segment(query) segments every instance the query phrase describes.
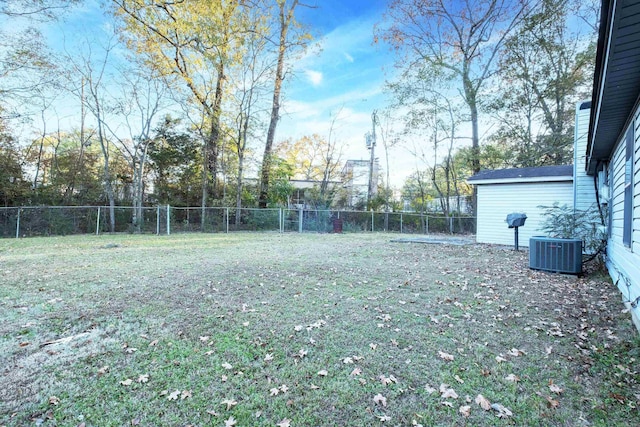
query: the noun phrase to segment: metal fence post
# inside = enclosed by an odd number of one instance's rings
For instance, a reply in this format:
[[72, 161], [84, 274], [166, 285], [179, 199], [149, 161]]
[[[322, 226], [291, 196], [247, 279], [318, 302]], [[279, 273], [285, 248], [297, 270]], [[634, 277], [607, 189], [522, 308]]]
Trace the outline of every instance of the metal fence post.
[[428, 234], [429, 232], [429, 216], [427, 215], [426, 214], [424, 223], [425, 229], [425, 234]]
[[374, 212], [372, 208], [371, 211], [371, 232], [374, 232]]
[[282, 227], [283, 211], [281, 206], [279, 209], [278, 224], [279, 228], [279, 232], [281, 233], [283, 232]]
[[403, 216], [401, 212], [400, 214], [400, 232], [402, 235], [403, 231]]
[[99, 235], [100, 222], [101, 212], [101, 208], [99, 205], [97, 211], [96, 229], [96, 235]]
[[453, 225], [453, 217], [450, 217], [449, 220], [449, 226], [450, 234], [453, 234], [454, 230]]
[[229, 231], [229, 207], [225, 208], [225, 214], [226, 232], [228, 235]]
[[302, 233], [303, 231], [303, 218], [304, 212], [303, 208], [300, 208], [299, 211], [299, 233]]
[[156, 234], [159, 235], [160, 235], [160, 207], [158, 204], [157, 209], [156, 227]]
[[18, 209], [16, 227], [16, 238], [19, 238], [20, 228], [20, 222], [21, 212], [22, 208], [19, 207]]
[[167, 210], [166, 221], [167, 235], [170, 235], [170, 206], [171, 205], [167, 204]]

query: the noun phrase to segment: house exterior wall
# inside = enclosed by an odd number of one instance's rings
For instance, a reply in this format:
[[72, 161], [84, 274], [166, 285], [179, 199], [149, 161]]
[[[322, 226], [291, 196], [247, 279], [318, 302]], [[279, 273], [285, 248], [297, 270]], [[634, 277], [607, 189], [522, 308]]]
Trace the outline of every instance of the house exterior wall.
[[544, 234], [541, 230], [543, 219], [543, 211], [539, 206], [551, 206], [555, 202], [572, 206], [573, 202], [573, 183], [569, 177], [566, 181], [554, 182], [539, 182], [478, 185], [478, 211], [476, 241], [480, 243], [486, 243], [510, 245], [514, 245], [514, 229], [509, 229], [505, 220], [509, 213], [526, 213], [527, 219], [524, 226], [519, 228], [519, 242], [521, 246], [528, 247], [530, 237]]
[[588, 138], [590, 115], [590, 108], [586, 108], [580, 109], [583, 104], [582, 102], [577, 104], [575, 122], [574, 151], [574, 209], [577, 211], [585, 211], [593, 209], [597, 209], [594, 182], [593, 176], [587, 175], [585, 166], [586, 164], [586, 154]]
[[619, 137], [608, 167], [610, 175], [608, 178], [611, 196], [610, 203], [610, 226], [607, 250], [607, 265], [611, 278], [621, 291], [623, 300], [630, 309], [635, 324], [640, 330], [640, 307], [634, 308], [629, 302], [639, 303], [640, 294], [640, 109], [636, 108], [634, 119], [631, 123], [634, 129], [633, 144], [633, 158], [631, 175], [633, 179], [632, 215], [631, 239], [630, 246], [626, 246], [623, 241], [624, 227], [624, 211], [626, 156], [625, 132]]

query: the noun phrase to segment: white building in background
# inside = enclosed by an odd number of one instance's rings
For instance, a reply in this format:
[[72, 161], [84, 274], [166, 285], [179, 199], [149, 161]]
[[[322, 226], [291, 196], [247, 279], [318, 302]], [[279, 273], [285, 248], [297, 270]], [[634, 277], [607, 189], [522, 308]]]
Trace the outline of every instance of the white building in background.
[[[360, 204], [366, 204], [368, 191], [370, 168], [371, 165], [369, 160], [347, 160], [343, 168], [341, 173], [343, 185], [346, 193], [346, 206], [351, 208]], [[377, 158], [373, 165], [373, 186], [372, 197], [377, 194], [379, 171], [380, 170]]]

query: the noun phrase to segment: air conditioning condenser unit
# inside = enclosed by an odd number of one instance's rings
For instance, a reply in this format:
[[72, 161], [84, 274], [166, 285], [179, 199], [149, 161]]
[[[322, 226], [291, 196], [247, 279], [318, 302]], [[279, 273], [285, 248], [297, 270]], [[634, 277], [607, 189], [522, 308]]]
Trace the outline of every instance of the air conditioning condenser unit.
[[577, 274], [582, 274], [582, 245], [583, 243], [581, 239], [565, 239], [542, 237], [530, 237], [529, 258], [529, 267], [532, 269], [558, 273]]

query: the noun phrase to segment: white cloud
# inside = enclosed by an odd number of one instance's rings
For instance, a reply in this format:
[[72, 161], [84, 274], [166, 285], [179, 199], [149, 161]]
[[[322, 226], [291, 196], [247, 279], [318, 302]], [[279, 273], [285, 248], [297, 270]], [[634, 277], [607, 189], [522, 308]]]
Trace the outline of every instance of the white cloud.
[[351, 63], [353, 63], [355, 61], [353, 57], [349, 53], [345, 52], [344, 51], [344, 56], [347, 61]]
[[321, 72], [307, 69], [309, 70], [305, 70], [305, 74], [310, 83], [314, 86], [318, 86], [322, 83], [323, 79], [323, 75]]

